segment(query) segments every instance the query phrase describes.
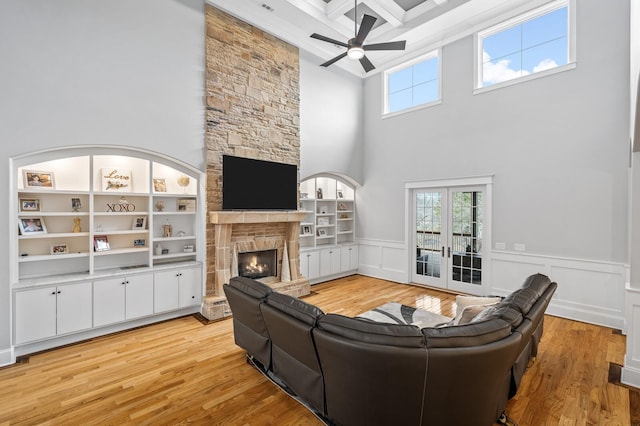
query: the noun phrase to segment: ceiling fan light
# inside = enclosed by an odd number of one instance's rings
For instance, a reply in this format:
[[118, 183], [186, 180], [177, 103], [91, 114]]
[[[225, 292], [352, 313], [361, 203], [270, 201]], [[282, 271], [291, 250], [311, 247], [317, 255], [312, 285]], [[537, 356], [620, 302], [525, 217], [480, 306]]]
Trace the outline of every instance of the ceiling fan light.
[[365, 53], [363, 48], [361, 47], [352, 47], [348, 49], [347, 55], [348, 57], [355, 60], [358, 60], [364, 57]]

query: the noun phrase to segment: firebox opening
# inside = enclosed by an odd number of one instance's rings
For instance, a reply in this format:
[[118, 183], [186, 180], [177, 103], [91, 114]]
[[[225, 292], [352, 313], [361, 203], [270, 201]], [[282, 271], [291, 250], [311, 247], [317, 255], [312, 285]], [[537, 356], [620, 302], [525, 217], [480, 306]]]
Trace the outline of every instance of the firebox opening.
[[273, 276], [277, 276], [277, 249], [270, 249], [272, 250], [267, 250], [239, 253], [238, 256], [238, 274], [241, 276], [255, 279]]

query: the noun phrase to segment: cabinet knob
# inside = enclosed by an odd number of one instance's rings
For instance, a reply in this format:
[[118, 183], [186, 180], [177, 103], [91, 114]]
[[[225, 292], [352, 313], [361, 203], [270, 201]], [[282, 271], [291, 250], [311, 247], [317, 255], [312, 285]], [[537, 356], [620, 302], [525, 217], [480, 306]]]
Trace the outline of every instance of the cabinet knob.
[[54, 290], [51, 294], [51, 295], [55, 295], [56, 293]]
[[58, 290], [57, 293], [58, 294], [60, 294], [62, 292]]

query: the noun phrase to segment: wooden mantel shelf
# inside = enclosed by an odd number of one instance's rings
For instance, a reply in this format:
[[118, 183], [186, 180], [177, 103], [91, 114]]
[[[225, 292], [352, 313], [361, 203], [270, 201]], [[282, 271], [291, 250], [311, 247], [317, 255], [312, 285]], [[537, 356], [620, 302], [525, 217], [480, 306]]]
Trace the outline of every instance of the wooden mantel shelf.
[[302, 211], [214, 211], [209, 214], [209, 223], [214, 224], [232, 224], [255, 223], [280, 223], [284, 222], [288, 223], [293, 222], [301, 222], [306, 213]]

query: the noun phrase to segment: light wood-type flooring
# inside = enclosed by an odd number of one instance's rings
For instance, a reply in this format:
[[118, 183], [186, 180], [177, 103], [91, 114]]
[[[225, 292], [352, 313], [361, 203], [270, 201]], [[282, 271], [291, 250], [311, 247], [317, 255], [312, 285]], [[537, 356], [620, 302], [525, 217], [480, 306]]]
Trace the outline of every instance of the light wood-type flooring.
[[[113, 425], [166, 425], [189, 424], [220, 425], [322, 425], [320, 421], [245, 362], [245, 352], [234, 344], [231, 318], [208, 323], [195, 316], [188, 316], [32, 355], [20, 363], [0, 369], [0, 424]], [[559, 425], [640, 425], [640, 398], [637, 390], [616, 384], [625, 351], [625, 337], [615, 330], [546, 315], [545, 330], [537, 359], [526, 374], [516, 397], [509, 402], [506, 411], [520, 426]], [[352, 316], [393, 300], [449, 316], [455, 316], [455, 295], [448, 293], [361, 276], [354, 276], [312, 286], [312, 294], [304, 299], [326, 311]]]

